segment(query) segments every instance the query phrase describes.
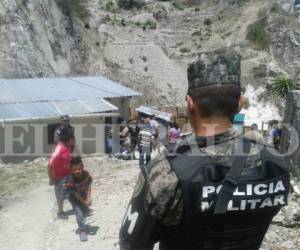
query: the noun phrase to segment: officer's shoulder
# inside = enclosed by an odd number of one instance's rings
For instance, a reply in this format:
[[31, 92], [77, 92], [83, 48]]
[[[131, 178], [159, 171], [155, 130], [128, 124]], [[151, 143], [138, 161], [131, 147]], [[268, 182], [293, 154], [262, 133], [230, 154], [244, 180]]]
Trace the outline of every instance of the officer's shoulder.
[[[251, 147], [259, 151], [262, 151], [260, 150], [265, 149], [269, 151], [275, 150], [273, 146], [267, 143], [265, 139], [262, 137], [264, 139], [258, 138], [254, 138], [248, 135], [249, 134], [245, 134], [241, 137], [245, 140], [251, 143]], [[235, 139], [238, 140], [238, 138]]]
[[149, 185], [160, 185], [161, 187], [175, 184], [179, 181], [178, 180], [169, 162], [168, 157], [167, 155], [163, 153], [154, 158], [145, 168], [148, 181]]
[[160, 171], [166, 171], [171, 169], [169, 162], [165, 153], [163, 153], [156, 156], [156, 157], [152, 159], [146, 167], [146, 171], [148, 174], [155, 171], [155, 172]]

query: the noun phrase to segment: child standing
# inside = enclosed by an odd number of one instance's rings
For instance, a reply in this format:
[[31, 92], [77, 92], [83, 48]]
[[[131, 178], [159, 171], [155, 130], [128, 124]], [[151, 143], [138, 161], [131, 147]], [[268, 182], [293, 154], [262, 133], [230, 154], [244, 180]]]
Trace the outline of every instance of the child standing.
[[68, 198], [68, 191], [66, 186], [70, 173], [70, 162], [72, 157], [71, 152], [71, 146], [72, 142], [71, 137], [67, 129], [63, 128], [60, 132], [59, 137], [59, 143], [55, 147], [54, 151], [52, 152], [51, 157], [49, 161], [48, 168], [49, 184], [54, 186], [58, 209], [58, 213], [57, 214], [58, 218], [63, 219], [67, 219], [68, 217], [63, 211], [63, 204], [64, 200]]
[[79, 157], [74, 157], [71, 161], [71, 175], [67, 184], [69, 191], [69, 199], [74, 209], [78, 226], [78, 231], [81, 241], [88, 241], [87, 234], [87, 227], [85, 223], [86, 217], [90, 211], [89, 208], [92, 202], [91, 199], [91, 188], [92, 178], [88, 171], [84, 170], [84, 165], [83, 165], [81, 157], [77, 156]]

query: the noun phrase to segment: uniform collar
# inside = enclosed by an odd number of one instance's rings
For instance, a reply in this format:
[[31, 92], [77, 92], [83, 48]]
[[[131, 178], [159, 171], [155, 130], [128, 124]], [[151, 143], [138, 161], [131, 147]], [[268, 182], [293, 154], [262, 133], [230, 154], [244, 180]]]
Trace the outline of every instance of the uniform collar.
[[227, 141], [232, 140], [238, 137], [239, 135], [237, 131], [233, 128], [231, 128], [226, 131], [220, 134], [219, 134], [212, 136], [199, 136], [195, 135], [195, 140], [199, 147], [205, 147], [213, 145], [217, 145]]

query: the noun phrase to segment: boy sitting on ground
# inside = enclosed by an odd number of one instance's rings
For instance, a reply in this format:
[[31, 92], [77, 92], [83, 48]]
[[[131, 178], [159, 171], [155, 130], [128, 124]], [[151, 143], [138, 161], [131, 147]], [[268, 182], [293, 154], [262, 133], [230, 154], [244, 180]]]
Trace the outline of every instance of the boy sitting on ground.
[[77, 156], [79, 157], [74, 157], [71, 161], [71, 175], [67, 185], [70, 193], [69, 195], [69, 199], [74, 209], [78, 226], [77, 232], [79, 233], [81, 241], [87, 241], [87, 233], [88, 229], [85, 223], [86, 216], [90, 213], [90, 206], [92, 202], [91, 199], [91, 188], [92, 178], [88, 171], [84, 170], [84, 165], [83, 165], [81, 157]]

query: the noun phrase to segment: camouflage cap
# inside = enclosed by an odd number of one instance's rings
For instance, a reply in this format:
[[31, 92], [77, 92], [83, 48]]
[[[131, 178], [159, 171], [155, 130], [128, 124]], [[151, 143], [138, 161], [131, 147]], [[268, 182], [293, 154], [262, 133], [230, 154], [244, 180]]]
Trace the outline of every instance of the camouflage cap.
[[188, 84], [189, 94], [193, 91], [199, 88], [212, 85], [223, 84], [231, 84], [240, 85], [240, 77], [241, 73], [240, 66], [240, 56], [235, 53], [229, 53], [217, 54], [211, 53], [209, 54], [202, 55], [200, 59], [189, 66], [187, 71], [188, 79]]

